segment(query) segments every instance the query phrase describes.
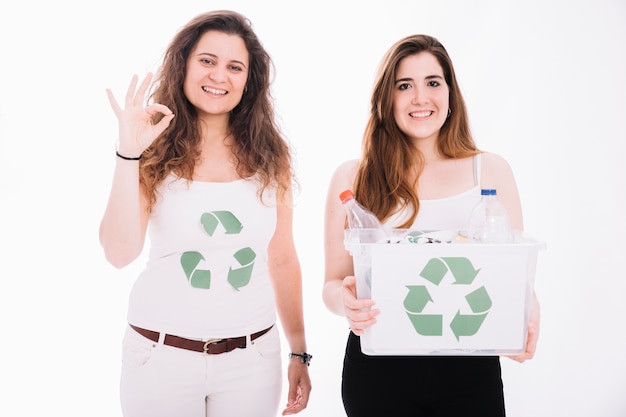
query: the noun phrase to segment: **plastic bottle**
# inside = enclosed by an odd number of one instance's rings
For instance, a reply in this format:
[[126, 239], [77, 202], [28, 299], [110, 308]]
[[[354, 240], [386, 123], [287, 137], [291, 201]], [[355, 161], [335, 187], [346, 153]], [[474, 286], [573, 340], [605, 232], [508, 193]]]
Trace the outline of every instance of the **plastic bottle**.
[[358, 202], [351, 190], [345, 190], [339, 196], [342, 202], [346, 212], [349, 229], [363, 229], [357, 232], [360, 243], [374, 243], [388, 240], [386, 231], [381, 223], [374, 213], [367, 209]]
[[357, 298], [364, 299], [371, 298], [371, 282], [372, 280], [370, 244], [375, 243], [388, 243], [389, 241], [386, 231], [376, 215], [357, 202], [353, 193], [351, 190], [344, 190], [339, 196], [346, 211], [348, 225], [348, 229], [345, 233], [345, 241], [346, 246], [353, 258], [354, 271], [354, 275], [356, 279], [356, 292]]
[[513, 240], [513, 234], [510, 225], [510, 220], [505, 208], [497, 199], [497, 193], [496, 189], [481, 189], [481, 200], [473, 209], [470, 216], [468, 230], [468, 235], [470, 242], [481, 243], [511, 243]]

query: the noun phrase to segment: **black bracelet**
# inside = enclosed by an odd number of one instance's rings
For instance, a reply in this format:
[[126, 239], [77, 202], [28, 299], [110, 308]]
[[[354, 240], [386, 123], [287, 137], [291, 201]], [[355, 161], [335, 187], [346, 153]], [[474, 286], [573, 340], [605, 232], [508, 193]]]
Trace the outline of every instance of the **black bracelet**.
[[307, 364], [305, 365], [310, 366], [310, 362], [313, 356], [305, 352], [299, 353], [292, 353], [294, 352], [288, 354], [290, 359], [295, 357], [299, 358], [302, 364]]
[[138, 157], [128, 157], [121, 155], [116, 149], [116, 153], [117, 157], [122, 158], [120, 159], [135, 161], [135, 160], [139, 160], [143, 157], [141, 155]]

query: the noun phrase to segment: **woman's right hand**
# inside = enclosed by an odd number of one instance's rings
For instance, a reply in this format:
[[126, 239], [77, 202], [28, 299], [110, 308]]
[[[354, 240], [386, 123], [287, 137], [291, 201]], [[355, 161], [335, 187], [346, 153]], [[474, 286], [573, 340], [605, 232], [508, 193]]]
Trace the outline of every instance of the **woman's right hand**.
[[[138, 76], [134, 74], [126, 94], [124, 108], [121, 108], [115, 99], [111, 90], [106, 90], [112, 108], [119, 122], [119, 139], [118, 150], [122, 155], [130, 157], [139, 157], [169, 125], [174, 116], [171, 110], [163, 104], [153, 103], [144, 107], [145, 95], [152, 79], [152, 73], [148, 73], [137, 89]], [[152, 124], [152, 117], [159, 112], [165, 116], [157, 123]]]
[[353, 333], [360, 336], [364, 334], [364, 330], [376, 323], [376, 316], [380, 315], [380, 310], [370, 308], [376, 303], [371, 299], [358, 299], [356, 296], [356, 278], [353, 276], [348, 276], [343, 279], [341, 291], [345, 315]]

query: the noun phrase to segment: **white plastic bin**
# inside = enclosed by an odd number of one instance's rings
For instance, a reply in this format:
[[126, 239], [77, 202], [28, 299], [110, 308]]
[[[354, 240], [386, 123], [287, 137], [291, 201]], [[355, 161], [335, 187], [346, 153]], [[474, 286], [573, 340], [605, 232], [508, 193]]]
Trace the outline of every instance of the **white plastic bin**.
[[362, 352], [371, 355], [510, 355], [522, 353], [525, 349], [538, 251], [545, 249], [545, 244], [518, 233], [513, 244], [490, 244], [460, 243], [454, 240], [455, 233], [443, 231], [427, 234], [436, 239], [453, 243], [407, 243], [406, 236], [419, 235], [424, 232], [401, 229], [392, 231], [391, 243], [363, 243], [372, 232], [367, 230], [345, 230], [345, 248], [352, 254], [359, 298], [373, 298], [381, 311], [376, 324], [367, 329], [361, 340]]

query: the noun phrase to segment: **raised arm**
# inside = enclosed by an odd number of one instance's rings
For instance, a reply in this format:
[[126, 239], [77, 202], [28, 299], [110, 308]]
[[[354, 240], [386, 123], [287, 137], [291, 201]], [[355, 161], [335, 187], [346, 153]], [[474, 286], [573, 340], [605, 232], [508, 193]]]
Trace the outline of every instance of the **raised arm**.
[[[107, 260], [115, 267], [121, 268], [133, 261], [142, 251], [148, 219], [148, 200], [140, 189], [139, 176], [139, 160], [125, 158], [139, 158], [143, 152], [166, 128], [174, 116], [166, 106], [156, 103], [144, 107], [145, 96], [153, 74], [148, 74], [137, 89], [138, 77], [134, 75], [126, 94], [124, 108], [120, 107], [109, 89], [107, 93], [111, 106], [119, 122], [119, 143], [117, 151], [120, 156], [116, 157], [116, 161], [109, 199], [100, 225], [99, 236]], [[159, 123], [153, 125], [150, 118], [159, 111], [165, 115]]]

